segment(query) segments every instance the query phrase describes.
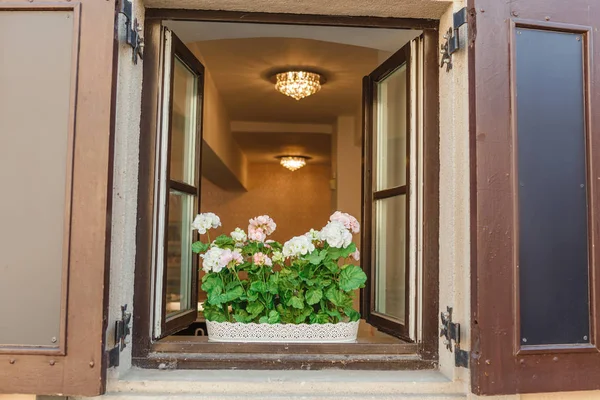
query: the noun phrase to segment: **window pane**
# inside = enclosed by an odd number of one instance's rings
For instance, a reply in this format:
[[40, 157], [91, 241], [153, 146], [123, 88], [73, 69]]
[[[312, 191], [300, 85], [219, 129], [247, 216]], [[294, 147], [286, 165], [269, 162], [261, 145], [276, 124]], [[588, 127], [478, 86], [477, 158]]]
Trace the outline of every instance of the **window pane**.
[[590, 329], [587, 206], [587, 178], [586, 174], [584, 45], [580, 34], [517, 28], [516, 41], [516, 82], [519, 222], [519, 290], [521, 334], [520, 341], [522, 345], [573, 344], [590, 343]]
[[406, 195], [402, 195], [376, 201], [374, 205], [375, 209], [375, 305], [375, 311], [403, 321], [405, 320], [405, 293], [406, 253]]
[[190, 309], [192, 267], [193, 268], [191, 247], [192, 239], [192, 231], [191, 226], [195, 196], [171, 190], [169, 196], [169, 207], [167, 241], [166, 278], [166, 312], [167, 316], [172, 315], [182, 310]]
[[406, 63], [377, 84], [374, 109], [374, 146], [375, 152], [374, 157], [375, 163], [374, 167], [375, 185], [375, 190], [381, 190], [406, 184], [406, 141], [407, 117], [406, 113], [407, 89], [406, 82], [407, 76]]
[[184, 64], [175, 56], [174, 71], [172, 104], [170, 166], [170, 179], [180, 181], [195, 186], [195, 159], [197, 120], [197, 76]]

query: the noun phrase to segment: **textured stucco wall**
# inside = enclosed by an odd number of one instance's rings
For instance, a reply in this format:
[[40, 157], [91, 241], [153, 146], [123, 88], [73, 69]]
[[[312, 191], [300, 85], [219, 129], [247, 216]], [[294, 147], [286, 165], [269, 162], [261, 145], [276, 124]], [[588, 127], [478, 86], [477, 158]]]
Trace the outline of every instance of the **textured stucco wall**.
[[[133, 288], [135, 263], [138, 179], [140, 122], [141, 110], [141, 91], [143, 63], [139, 60], [136, 66], [132, 61], [132, 48], [125, 43], [125, 18], [119, 15], [119, 30], [117, 92], [117, 106], [116, 111], [114, 152], [112, 222], [108, 326], [106, 335], [108, 349], [114, 347], [114, 324], [121, 314], [120, 306], [126, 304], [129, 311], [133, 311]], [[109, 377], [118, 377], [122, 371], [127, 371], [131, 365], [131, 343], [121, 353], [120, 366], [109, 370]], [[145, 10], [141, 0], [134, 0], [134, 12], [142, 27]]]

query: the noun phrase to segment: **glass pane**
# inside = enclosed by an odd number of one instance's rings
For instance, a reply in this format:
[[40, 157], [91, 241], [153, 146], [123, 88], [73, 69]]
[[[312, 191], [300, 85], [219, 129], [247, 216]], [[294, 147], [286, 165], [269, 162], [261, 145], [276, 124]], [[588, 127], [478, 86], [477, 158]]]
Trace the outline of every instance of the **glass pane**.
[[182, 182], [195, 186], [195, 158], [197, 123], [197, 76], [181, 61], [176, 56], [173, 71], [174, 76], [173, 81], [171, 132], [170, 167], [170, 179]]
[[[516, 82], [519, 224], [519, 290], [521, 334], [520, 341], [523, 345], [576, 344], [590, 343], [589, 267], [588, 250], [588, 220], [585, 125], [585, 46], [580, 34], [517, 28], [516, 41]], [[560, 320], [560, 329], [556, 329], [556, 322]]]
[[375, 190], [381, 190], [406, 184], [406, 167], [407, 161], [406, 157], [407, 115], [407, 76], [406, 63], [378, 83], [375, 89], [374, 120], [374, 161]]
[[375, 269], [375, 311], [405, 322], [405, 297], [406, 247], [406, 195], [401, 195], [395, 197], [379, 200], [375, 202]]
[[191, 248], [192, 238], [192, 231], [191, 226], [195, 196], [171, 190], [169, 196], [169, 209], [167, 238], [166, 281], [166, 314], [169, 316], [191, 307], [191, 282], [193, 265]]

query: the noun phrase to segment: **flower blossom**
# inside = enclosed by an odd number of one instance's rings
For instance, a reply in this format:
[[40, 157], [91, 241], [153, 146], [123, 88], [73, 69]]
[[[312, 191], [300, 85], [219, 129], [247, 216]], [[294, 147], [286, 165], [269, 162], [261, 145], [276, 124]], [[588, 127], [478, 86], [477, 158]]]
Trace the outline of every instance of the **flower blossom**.
[[360, 254], [359, 250], [356, 250], [356, 251], [350, 254], [350, 258], [351, 256], [354, 260], [359, 261], [360, 259]]
[[360, 224], [356, 218], [351, 215], [347, 213], [343, 213], [339, 211], [337, 211], [329, 217], [331, 222], [336, 221], [341, 223], [346, 228], [355, 234], [360, 232]]
[[278, 251], [274, 251], [272, 255], [272, 260], [273, 262], [281, 264], [285, 261], [285, 257], [283, 256], [282, 252]]
[[320, 231], [319, 231], [312, 229], [309, 232], [305, 233], [305, 236], [309, 238], [312, 242], [316, 242], [321, 241], [321, 236]]
[[294, 237], [285, 243], [283, 247], [283, 256], [288, 257], [297, 257], [301, 255], [305, 255], [315, 250], [315, 247], [311, 241], [307, 236], [302, 235]]
[[209, 229], [214, 228], [221, 226], [221, 222], [219, 217], [213, 213], [209, 212], [207, 213], [202, 213], [197, 215], [194, 220], [192, 224], [192, 228], [197, 230], [201, 234], [205, 234]]
[[248, 234], [248, 238], [255, 241], [264, 242], [267, 236], [273, 233], [276, 229], [276, 225], [274, 221], [267, 215], [262, 215], [249, 220]]
[[247, 239], [247, 235], [246, 234], [242, 229], [238, 227], [232, 232], [230, 234], [231, 237], [235, 242], [236, 247], [242, 247], [244, 243]]
[[238, 250], [222, 249], [218, 247], [211, 247], [206, 253], [199, 255], [203, 260], [203, 271], [207, 273], [213, 271], [211, 272], [219, 273], [224, 268], [231, 268], [243, 263], [243, 258], [241, 254]]
[[263, 266], [267, 266], [271, 267], [272, 265], [272, 260], [265, 254], [261, 252], [260, 252], [253, 254], [253, 261], [255, 265]]
[[339, 248], [346, 248], [352, 241], [352, 235], [349, 229], [346, 228], [341, 222], [337, 221], [330, 221], [321, 231], [321, 239], [329, 244], [330, 247]]

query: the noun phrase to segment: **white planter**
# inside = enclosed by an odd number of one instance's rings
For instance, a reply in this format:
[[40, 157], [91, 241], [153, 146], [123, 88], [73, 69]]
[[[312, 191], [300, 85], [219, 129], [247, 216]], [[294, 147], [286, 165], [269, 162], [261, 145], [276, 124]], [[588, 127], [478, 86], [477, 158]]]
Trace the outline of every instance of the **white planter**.
[[324, 324], [269, 324], [220, 322], [206, 321], [209, 340], [216, 342], [259, 342], [282, 343], [347, 343], [356, 341], [359, 325], [359, 321], [351, 322], [343, 322], [334, 324], [330, 323]]

